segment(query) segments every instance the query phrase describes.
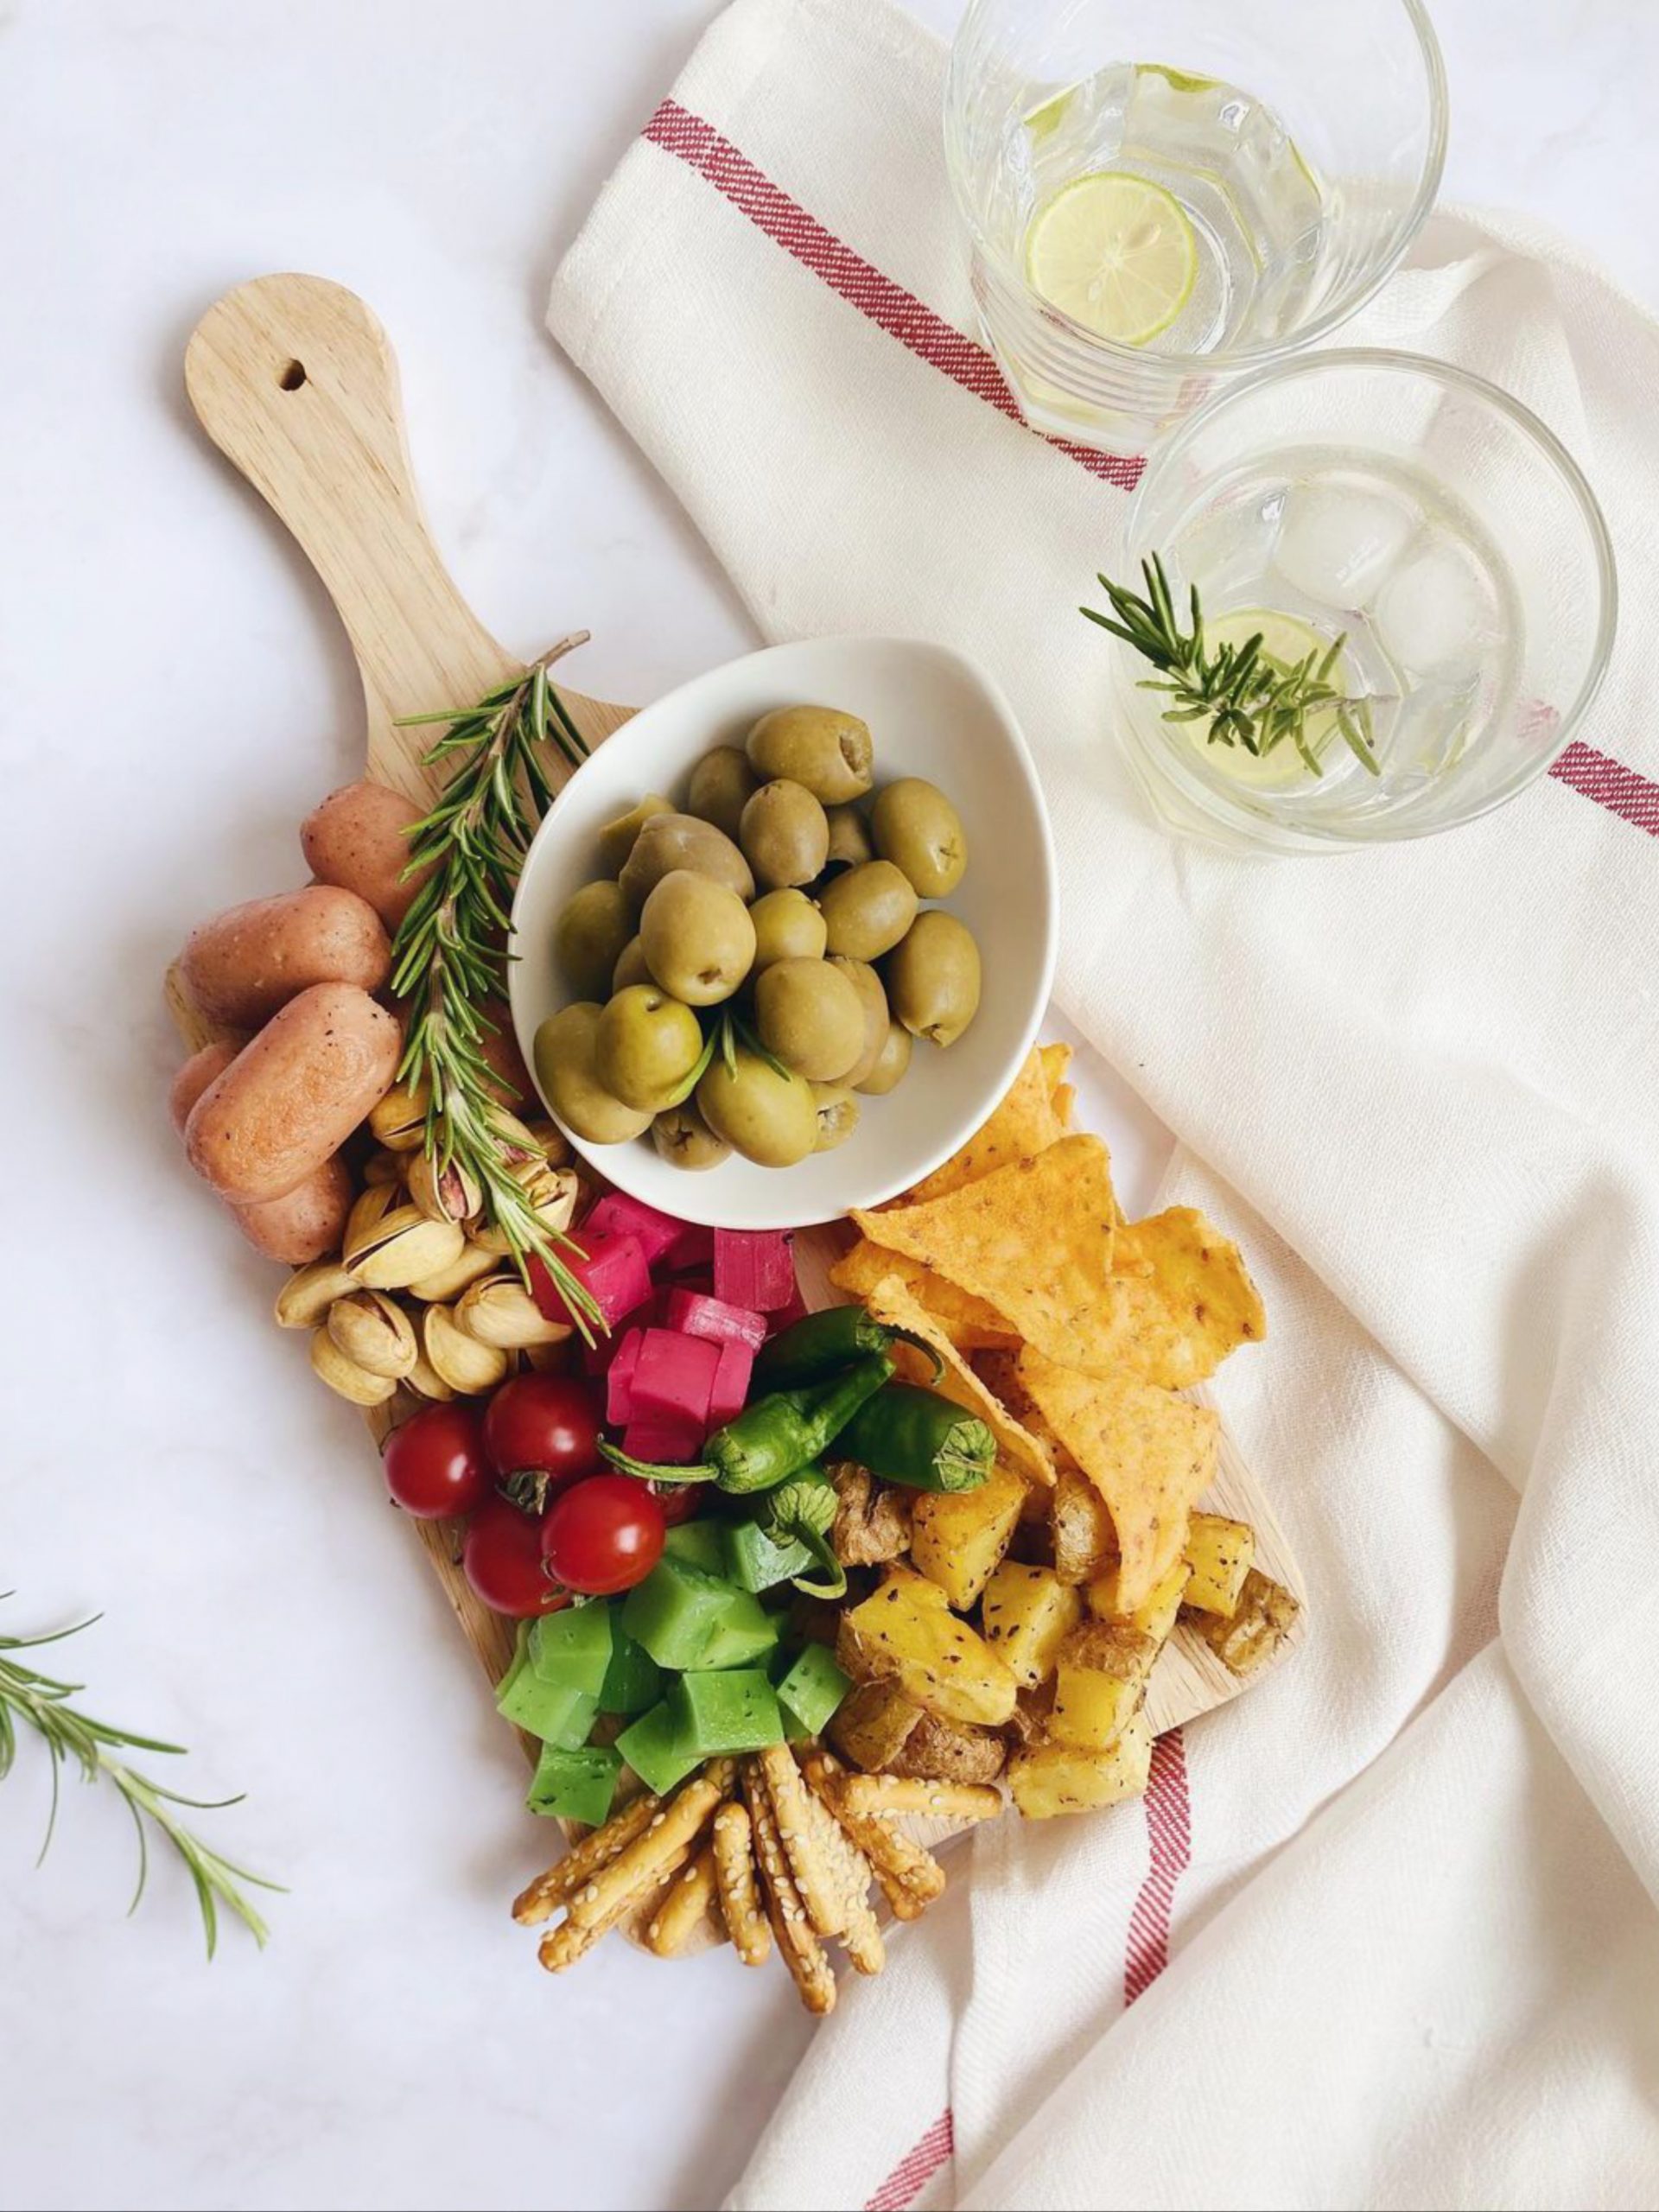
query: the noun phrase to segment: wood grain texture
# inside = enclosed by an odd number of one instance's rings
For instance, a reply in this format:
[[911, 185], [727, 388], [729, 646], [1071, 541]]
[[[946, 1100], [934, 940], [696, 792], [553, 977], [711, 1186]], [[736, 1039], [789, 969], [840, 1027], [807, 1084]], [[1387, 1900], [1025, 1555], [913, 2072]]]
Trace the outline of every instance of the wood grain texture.
[[[378, 321], [354, 294], [322, 278], [287, 273], [242, 284], [209, 310], [190, 339], [184, 364], [188, 394], [207, 434], [268, 502], [315, 566], [347, 630], [363, 678], [368, 773], [419, 799], [435, 787], [421, 759], [433, 731], [396, 728], [397, 716], [467, 705], [522, 673], [524, 665], [492, 638], [461, 598], [428, 531], [410, 467], [394, 355]], [[1193, 1719], [1247, 1688], [1190, 1631], [1179, 1628], [1157, 1665], [1147, 1710], [1159, 1731]], [[460, 1569], [457, 1524], [412, 1521], [467, 1642], [493, 1683], [503, 1674], [513, 1651], [514, 1627], [479, 1605]], [[1205, 1504], [1255, 1525], [1258, 1565], [1301, 1596], [1300, 1579], [1259, 1484], [1224, 1433], [1219, 1477]], [[843, 1246], [842, 1232], [834, 1228], [801, 1232], [797, 1255], [804, 1296], [812, 1307], [837, 1301], [826, 1274]], [[600, 743], [635, 710], [569, 690], [561, 681], [559, 693], [588, 745]], [[175, 968], [167, 977], [168, 1001], [184, 1044], [192, 1050], [217, 1033], [191, 1003]], [[377, 1444], [416, 1402], [401, 1395], [365, 1415]], [[931, 1842], [954, 1831], [917, 1822], [916, 1832]], [[1279, 1656], [1287, 1656], [1304, 1634], [1305, 1613]], [[570, 772], [556, 757], [548, 766], [556, 783]], [[317, 1387], [307, 1367], [296, 1387]]]

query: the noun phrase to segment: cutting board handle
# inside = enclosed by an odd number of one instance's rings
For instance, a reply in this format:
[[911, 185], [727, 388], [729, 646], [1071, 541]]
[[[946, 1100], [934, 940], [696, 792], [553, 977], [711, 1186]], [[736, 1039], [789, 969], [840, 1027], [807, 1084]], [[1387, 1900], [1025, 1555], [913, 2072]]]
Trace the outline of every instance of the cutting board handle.
[[395, 357], [379, 321], [350, 290], [318, 276], [283, 273], [257, 278], [231, 291], [208, 311], [192, 334], [184, 360], [187, 392], [207, 433], [270, 503], [317, 569], [350, 635], [364, 683], [371, 772], [406, 788], [420, 776], [391, 726], [394, 716], [471, 703], [522, 670], [477, 621], [442, 563], [421, 511], [408, 455]]

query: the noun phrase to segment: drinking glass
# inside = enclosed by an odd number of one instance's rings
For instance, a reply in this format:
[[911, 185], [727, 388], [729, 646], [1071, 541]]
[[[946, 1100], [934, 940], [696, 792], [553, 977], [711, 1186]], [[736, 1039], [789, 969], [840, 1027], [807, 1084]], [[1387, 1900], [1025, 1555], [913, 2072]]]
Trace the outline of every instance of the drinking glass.
[[[982, 330], [1028, 420], [1042, 431], [1114, 453], [1136, 454], [1229, 377], [1276, 361], [1330, 333], [1373, 295], [1405, 252], [1438, 191], [1446, 143], [1446, 88], [1438, 45], [1420, 0], [971, 0], [952, 48], [945, 99], [945, 149], [953, 190], [971, 241], [972, 283]], [[1162, 315], [1105, 313], [1088, 273], [1091, 223], [1109, 261], [1124, 255], [1126, 275], [1164, 283]], [[1047, 246], [1064, 228], [1084, 265], [1058, 306]], [[1080, 181], [1095, 192], [1094, 213], [1058, 226], [1049, 220], [1063, 194], [1075, 216]]]
[[1206, 655], [1260, 638], [1269, 672], [1325, 670], [1329, 702], [1302, 719], [1301, 742], [1226, 743], [1208, 713], [1175, 721], [1191, 701], [1144, 686], [1160, 674], [1140, 651], [1111, 638], [1116, 729], [1149, 801], [1167, 827], [1212, 841], [1274, 853], [1326, 854], [1446, 830], [1487, 813], [1542, 774], [1568, 743], [1605, 675], [1616, 625], [1614, 559], [1601, 511], [1579, 468], [1554, 435], [1519, 403], [1469, 372], [1404, 353], [1331, 350], [1257, 372], [1225, 389], [1179, 428], [1149, 464], [1129, 505], [1120, 582], [1141, 591], [1141, 565], [1157, 556], [1166, 575], [1177, 625], [1191, 635], [1190, 592], [1198, 592]]

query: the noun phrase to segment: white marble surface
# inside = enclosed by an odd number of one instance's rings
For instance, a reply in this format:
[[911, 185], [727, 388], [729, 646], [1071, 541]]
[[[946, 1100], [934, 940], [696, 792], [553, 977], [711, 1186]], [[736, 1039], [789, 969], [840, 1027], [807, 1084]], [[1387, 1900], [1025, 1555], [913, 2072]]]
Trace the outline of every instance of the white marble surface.
[[[308, 1385], [296, 1345], [263, 1324], [270, 1277], [184, 1179], [161, 1103], [175, 1053], [156, 993], [159, 971], [194, 916], [299, 876], [296, 819], [357, 766], [358, 715], [345, 645], [300, 558], [194, 433], [179, 386], [181, 343], [201, 308], [233, 281], [272, 267], [317, 269], [364, 291], [398, 343], [418, 467], [436, 530], [465, 589], [502, 638], [524, 651], [579, 622], [595, 632], [577, 681], [639, 700], [753, 640], [683, 519], [539, 329], [547, 275], [595, 188], [715, 10], [709, 0], [13, 0], [0, 8], [0, 133], [8, 152], [0, 249], [0, 760], [8, 1151], [0, 1570], [13, 1626], [108, 1611], [67, 1662], [110, 1713], [196, 1745], [183, 1786], [251, 1793], [213, 1832], [290, 1885], [264, 1957], [232, 1929], [213, 1968], [200, 1961], [182, 1879], [159, 1859], [141, 1916], [121, 1919], [131, 1837], [103, 1793], [69, 1792], [52, 1859], [34, 1872], [46, 1778], [29, 1745], [0, 1802], [0, 2206], [706, 2206], [734, 2179], [806, 2035], [779, 1975], [746, 1977], [720, 1958], [668, 1971], [626, 1953], [550, 1985], [504, 1910], [542, 1839], [515, 1804], [520, 1773], [415, 1547], [388, 1517], [353, 1415]], [[1624, 0], [1534, 0], [1524, 22], [1484, 0], [1439, 0], [1454, 99], [1451, 191], [1529, 209], [1593, 239], [1634, 292], [1659, 301], [1659, 148], [1648, 126], [1659, 78], [1659, 9]], [[1160, 1140], [1125, 1087], [1105, 1074], [1093, 1093], [1136, 1198], [1150, 1193]], [[918, 9], [945, 28], [956, 0]]]

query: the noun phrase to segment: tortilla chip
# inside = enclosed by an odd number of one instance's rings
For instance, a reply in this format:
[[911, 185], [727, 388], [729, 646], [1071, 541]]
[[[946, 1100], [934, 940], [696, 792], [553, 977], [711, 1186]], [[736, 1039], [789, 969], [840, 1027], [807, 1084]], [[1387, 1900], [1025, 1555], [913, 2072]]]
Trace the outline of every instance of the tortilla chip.
[[862, 1236], [830, 1271], [830, 1281], [837, 1289], [862, 1302], [880, 1281], [896, 1276], [961, 1352], [1017, 1349], [1020, 1339], [1014, 1330], [996, 1310], [914, 1261]]
[[1037, 1048], [1043, 1066], [1044, 1078], [1051, 1096], [1065, 1084], [1072, 1055], [1072, 1049], [1068, 1044], [1055, 1042]]
[[1266, 1333], [1265, 1311], [1237, 1248], [1198, 1211], [1176, 1207], [1119, 1230], [1114, 1250], [1109, 1320], [1101, 1343], [1104, 1353], [1130, 1374], [1168, 1389], [1183, 1389], [1210, 1376], [1225, 1357], [1242, 1343], [1262, 1340]]
[[1020, 1379], [1081, 1470], [1099, 1491], [1111, 1516], [1121, 1552], [1118, 1590], [1124, 1610], [1136, 1609], [1177, 1563], [1185, 1546], [1191, 1510], [1215, 1478], [1220, 1423], [1215, 1414], [1121, 1373], [1109, 1380], [1093, 1379], [1058, 1365], [1028, 1346], [1020, 1360]]
[[1026, 1341], [1055, 1361], [1096, 1374], [1110, 1371], [1100, 1344], [1109, 1319], [1115, 1209], [1107, 1148], [1096, 1137], [1081, 1135], [1060, 1138], [1037, 1156], [988, 1173], [939, 1199], [875, 1216], [855, 1211], [852, 1217], [864, 1232], [991, 1305]]
[[1056, 1482], [1056, 1471], [1047, 1449], [1010, 1414], [968, 1363], [943, 1328], [910, 1293], [898, 1275], [889, 1275], [876, 1284], [865, 1300], [868, 1311], [879, 1322], [911, 1332], [935, 1348], [944, 1365], [944, 1375], [935, 1382], [925, 1355], [909, 1346], [893, 1347], [902, 1373], [913, 1363], [916, 1371], [907, 1378], [925, 1383], [987, 1423], [995, 1438], [1000, 1459], [1028, 1480], [1048, 1489]]
[[1051, 1106], [1063, 1134], [1073, 1128], [1076, 1093], [1074, 1086], [1067, 1083], [1057, 1085], [1051, 1096]]
[[988, 1120], [960, 1149], [897, 1203], [906, 1205], [931, 1202], [1013, 1162], [1035, 1156], [1058, 1138], [1062, 1130], [1051, 1104], [1045, 1053], [1049, 1048], [1033, 1048], [1009, 1090]]

